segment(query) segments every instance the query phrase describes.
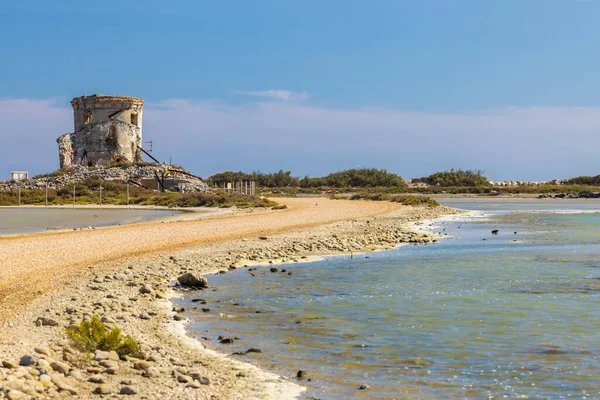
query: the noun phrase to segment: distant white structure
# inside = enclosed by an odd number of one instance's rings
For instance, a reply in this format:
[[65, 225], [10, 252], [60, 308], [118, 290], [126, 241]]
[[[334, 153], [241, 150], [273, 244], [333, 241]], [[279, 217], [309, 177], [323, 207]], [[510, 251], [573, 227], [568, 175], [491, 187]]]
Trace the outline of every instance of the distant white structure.
[[20, 181], [23, 180], [28, 180], [28, 171], [11, 171], [10, 180]]

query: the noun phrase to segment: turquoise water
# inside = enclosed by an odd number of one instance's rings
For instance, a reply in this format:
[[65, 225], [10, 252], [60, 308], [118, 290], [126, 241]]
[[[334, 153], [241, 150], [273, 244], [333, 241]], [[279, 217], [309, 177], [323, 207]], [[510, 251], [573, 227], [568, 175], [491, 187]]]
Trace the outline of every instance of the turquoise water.
[[42, 231], [58, 229], [69, 229], [86, 227], [90, 226], [95, 227], [131, 223], [153, 218], [172, 215], [179, 212], [159, 210], [111, 209], [53, 208], [1, 207], [0, 212], [0, 234], [9, 234]]
[[[435, 244], [406, 246], [394, 250], [351, 257], [333, 257], [320, 262], [282, 265], [286, 272], [270, 273], [268, 266], [251, 272], [245, 269], [210, 277], [208, 282], [219, 290], [192, 293], [180, 301], [194, 322], [189, 326], [190, 332], [211, 347], [230, 353], [258, 346], [263, 352], [238, 357], [291, 377], [299, 370], [306, 370], [309, 380], [300, 381], [309, 388], [306, 397], [327, 399], [366, 398], [467, 399], [498, 398], [553, 399], [568, 398], [600, 398], [600, 306], [600, 213], [600, 202], [582, 201], [539, 202], [535, 201], [502, 202], [456, 201], [444, 203], [454, 207], [481, 211], [466, 218], [435, 222], [427, 228], [449, 236]], [[218, 335], [240, 337], [231, 345], [219, 345]], [[190, 302], [194, 298], [202, 298], [207, 303]], [[367, 390], [357, 390], [363, 384], [370, 386]], [[540, 210], [562, 210], [556, 214]], [[497, 235], [490, 234], [492, 229], [500, 229]], [[210, 312], [201, 312], [200, 307], [210, 308]]]

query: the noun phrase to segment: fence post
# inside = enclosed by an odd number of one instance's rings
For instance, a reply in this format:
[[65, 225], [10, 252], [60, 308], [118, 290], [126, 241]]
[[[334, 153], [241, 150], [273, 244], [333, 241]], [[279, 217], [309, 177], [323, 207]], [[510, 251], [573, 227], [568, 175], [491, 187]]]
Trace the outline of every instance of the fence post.
[[45, 207], [48, 207], [48, 184], [46, 181], [45, 190]]

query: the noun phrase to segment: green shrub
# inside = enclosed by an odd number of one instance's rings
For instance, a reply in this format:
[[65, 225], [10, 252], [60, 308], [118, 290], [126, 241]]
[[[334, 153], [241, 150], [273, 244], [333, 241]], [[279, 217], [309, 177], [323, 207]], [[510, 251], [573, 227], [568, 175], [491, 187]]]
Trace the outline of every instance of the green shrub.
[[490, 186], [489, 180], [483, 175], [483, 171], [479, 170], [464, 170], [460, 169], [456, 170], [452, 169], [450, 171], [438, 172], [423, 178], [412, 180], [416, 182], [423, 182], [433, 186], [437, 186], [448, 187], [452, 186], [471, 187], [481, 187]]
[[141, 357], [141, 351], [137, 342], [129, 336], [124, 336], [119, 328], [115, 327], [109, 330], [101, 320], [99, 316], [95, 315], [89, 320], [83, 320], [76, 326], [67, 328], [66, 333], [77, 348], [83, 351], [92, 352], [96, 350], [109, 351], [116, 351], [120, 356], [129, 355], [135, 357]]
[[394, 202], [409, 206], [417, 206], [438, 207], [439, 203], [433, 199], [429, 197], [422, 196], [400, 195], [393, 195], [382, 193], [358, 193], [349, 198], [352, 200], [360, 200], [381, 201], [385, 201]]

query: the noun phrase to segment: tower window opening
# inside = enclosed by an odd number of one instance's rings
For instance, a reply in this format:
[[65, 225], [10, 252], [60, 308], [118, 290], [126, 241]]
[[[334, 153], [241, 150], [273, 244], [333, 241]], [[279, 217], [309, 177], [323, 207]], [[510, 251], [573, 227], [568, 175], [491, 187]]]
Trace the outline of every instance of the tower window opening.
[[131, 117], [131, 124], [138, 126], [139, 121], [137, 113], [132, 113], [130, 117]]
[[87, 112], [83, 114], [83, 118], [85, 126], [86, 125], [88, 125], [92, 123], [92, 114]]

